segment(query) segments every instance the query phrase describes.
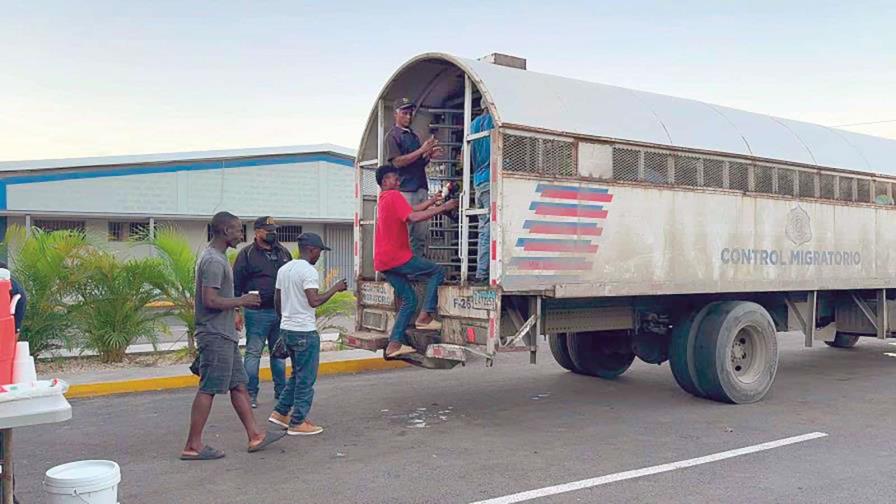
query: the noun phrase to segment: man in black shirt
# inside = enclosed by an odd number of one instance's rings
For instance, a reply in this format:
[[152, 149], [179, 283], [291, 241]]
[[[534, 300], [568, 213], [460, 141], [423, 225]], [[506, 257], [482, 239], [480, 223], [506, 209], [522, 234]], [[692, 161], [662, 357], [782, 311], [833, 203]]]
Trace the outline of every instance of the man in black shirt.
[[[261, 298], [261, 305], [256, 309], [245, 308], [244, 315], [238, 312], [236, 319], [237, 330], [241, 330], [244, 320], [246, 328], [246, 349], [244, 359], [244, 366], [248, 375], [248, 390], [253, 408], [257, 407], [257, 396], [260, 388], [258, 375], [261, 355], [266, 342], [269, 349], [273, 348], [279, 334], [280, 321], [274, 307], [274, 294], [277, 271], [292, 258], [288, 250], [279, 243], [277, 238], [277, 226], [273, 218], [267, 216], [256, 219], [254, 241], [239, 251], [234, 266], [234, 288], [236, 297], [257, 290]], [[270, 358], [270, 367], [274, 385], [275, 402], [286, 385], [285, 368], [285, 360]]]
[[[416, 105], [408, 98], [400, 98], [394, 102], [395, 126], [389, 131], [386, 137], [387, 161], [400, 170], [401, 181], [399, 190], [413, 208], [429, 199], [428, 190], [428, 182], [425, 170], [431, 159], [441, 153], [438, 141], [432, 136], [421, 144], [419, 137], [410, 129]], [[426, 243], [429, 232], [429, 221], [426, 220], [409, 224], [410, 243], [414, 256], [424, 257]]]

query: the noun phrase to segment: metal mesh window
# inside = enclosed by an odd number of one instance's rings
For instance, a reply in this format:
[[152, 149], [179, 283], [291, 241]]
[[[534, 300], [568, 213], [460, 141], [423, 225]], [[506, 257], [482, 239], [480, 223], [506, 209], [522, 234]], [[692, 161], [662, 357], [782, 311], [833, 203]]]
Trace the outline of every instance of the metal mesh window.
[[798, 171], [799, 193], [799, 197], [808, 197], [812, 198], [816, 197], [816, 183], [815, 185], [816, 173], [804, 171]]
[[125, 223], [119, 222], [108, 222], [108, 240], [113, 241], [120, 242], [125, 240], [125, 236], [124, 229]]
[[35, 219], [32, 225], [46, 232], [61, 231], [65, 230], [83, 232], [85, 231], [85, 221], [63, 220]]
[[516, 135], [504, 135], [503, 160], [503, 169], [509, 171], [554, 176], [575, 176], [577, 172], [574, 153], [574, 144], [568, 141]]
[[828, 174], [820, 174], [819, 177], [820, 193], [820, 197], [824, 199], [836, 199], [836, 184], [837, 186], [836, 176]]
[[891, 184], [877, 180], [873, 181], [874, 187], [874, 203], [879, 204], [888, 205], [892, 205], [893, 201], [889, 193], [890, 185]]
[[674, 158], [675, 166], [674, 176], [676, 184], [690, 186], [699, 186], [698, 172], [699, 162], [700, 162], [699, 158], [684, 156], [677, 156]]
[[748, 164], [731, 162], [729, 165], [729, 188], [733, 190], [748, 191], [749, 189], [749, 169]]
[[646, 151], [644, 153], [644, 175], [643, 180], [647, 182], [658, 184], [667, 184], [669, 181], [669, 155], [665, 153]]
[[705, 187], [724, 188], [724, 161], [713, 159], [703, 159], [703, 184]]
[[378, 187], [376, 181], [375, 175], [376, 169], [362, 168], [361, 177], [361, 191], [364, 196], [376, 196]]
[[149, 236], [149, 224], [145, 222], [129, 222], [128, 225], [128, 237], [132, 239], [140, 239], [145, 238]]
[[871, 181], [867, 179], [856, 179], [856, 188], [857, 192], [856, 201], [866, 203], [872, 202], [871, 193]]
[[790, 196], [794, 196], [795, 192], [795, 172], [792, 170], [779, 168], [777, 171], [777, 181], [778, 181], [776, 194]]
[[844, 201], [853, 201], [853, 191], [854, 179], [847, 177], [839, 177], [839, 192], [838, 199]]
[[627, 181], [635, 181], [639, 180], [639, 175], [640, 151], [632, 149], [617, 148], [613, 147], [613, 179]]
[[772, 167], [759, 165], [754, 168], [754, 191], [758, 193], [773, 194], [774, 192], [774, 172]]
[[302, 226], [298, 225], [281, 225], [278, 229], [278, 237], [279, 241], [284, 242], [297, 242], [299, 237], [302, 233]]

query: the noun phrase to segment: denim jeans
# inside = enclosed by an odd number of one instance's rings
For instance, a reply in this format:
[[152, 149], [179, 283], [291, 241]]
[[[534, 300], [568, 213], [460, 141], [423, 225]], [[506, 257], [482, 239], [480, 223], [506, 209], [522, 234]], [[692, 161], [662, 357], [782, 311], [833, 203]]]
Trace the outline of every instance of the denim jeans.
[[[409, 222], [408, 225], [410, 244], [413, 255], [417, 257], [425, 257], [426, 246], [429, 235], [429, 220], [426, 220], [414, 223]], [[429, 197], [428, 190], [422, 187], [415, 192], [403, 192], [401, 193], [412, 207], [426, 201]]]
[[477, 280], [489, 280], [490, 251], [490, 213], [491, 209], [490, 184], [483, 184], [475, 188], [476, 202], [478, 207], [486, 209], [488, 213], [478, 216], [479, 221], [478, 228], [478, 245], [476, 277]]
[[[265, 344], [271, 349], [274, 345], [279, 334], [279, 325], [280, 321], [274, 309], [245, 309], [244, 314], [246, 333], [246, 349], [244, 359], [244, 366], [249, 378], [247, 388], [251, 397], [257, 397], [259, 390], [259, 372], [260, 360]], [[286, 384], [285, 369], [285, 359], [278, 359], [270, 358], [270, 367], [273, 380], [275, 397], [279, 397]]]
[[280, 333], [287, 347], [292, 365], [292, 373], [278, 402], [274, 409], [281, 415], [288, 415], [292, 412], [290, 424], [295, 425], [301, 424], [307, 417], [310, 410], [314, 394], [313, 387], [317, 379], [320, 351], [320, 338], [317, 331], [304, 332], [281, 329]]
[[428, 277], [426, 288], [426, 295], [422, 311], [433, 314], [437, 311], [438, 293], [438, 288], [444, 279], [444, 272], [438, 265], [424, 258], [414, 256], [405, 264], [383, 272], [387, 280], [392, 286], [400, 301], [400, 306], [389, 340], [407, 344], [405, 332], [417, 309], [417, 296], [409, 280]]

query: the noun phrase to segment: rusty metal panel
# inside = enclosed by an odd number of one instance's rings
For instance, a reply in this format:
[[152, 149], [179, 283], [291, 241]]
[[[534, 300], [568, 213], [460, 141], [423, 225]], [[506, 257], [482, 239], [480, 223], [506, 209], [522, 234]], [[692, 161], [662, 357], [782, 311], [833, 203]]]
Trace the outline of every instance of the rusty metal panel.
[[896, 252], [896, 220], [893, 207], [738, 194], [711, 190], [643, 186], [609, 182], [551, 181], [505, 175], [502, 180], [500, 221], [502, 269], [500, 285], [507, 292], [549, 291], [558, 297], [584, 297], [697, 293], [888, 288], [896, 287]]
[[622, 330], [634, 328], [634, 309], [630, 306], [610, 306], [602, 307], [563, 309], [548, 309], [545, 314], [544, 328], [543, 333], [548, 334], [571, 332]]

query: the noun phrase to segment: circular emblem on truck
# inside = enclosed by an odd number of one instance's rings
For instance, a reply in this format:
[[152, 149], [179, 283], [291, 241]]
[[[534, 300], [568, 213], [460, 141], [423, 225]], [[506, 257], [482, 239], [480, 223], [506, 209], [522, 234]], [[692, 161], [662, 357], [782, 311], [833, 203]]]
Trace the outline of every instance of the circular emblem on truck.
[[800, 207], [795, 207], [789, 213], [785, 230], [787, 237], [797, 246], [807, 243], [812, 239], [811, 222], [810, 217], [806, 211]]

